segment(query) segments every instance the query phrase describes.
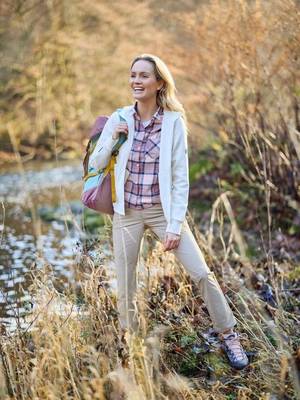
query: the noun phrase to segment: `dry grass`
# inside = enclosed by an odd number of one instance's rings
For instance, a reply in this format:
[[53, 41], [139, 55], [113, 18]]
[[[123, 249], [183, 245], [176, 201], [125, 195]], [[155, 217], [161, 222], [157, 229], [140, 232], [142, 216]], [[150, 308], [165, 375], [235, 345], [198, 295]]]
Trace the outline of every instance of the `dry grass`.
[[[122, 341], [118, 326], [115, 294], [110, 290], [104, 265], [96, 266], [88, 256], [82, 255], [74, 266], [76, 279], [63, 293], [57, 290], [50, 266], [32, 276], [31, 294], [34, 307], [27, 317], [25, 325], [13, 333], [5, 332], [1, 338], [2, 382], [1, 387], [3, 399], [193, 399], [207, 398], [224, 399], [268, 398], [285, 394], [286, 398], [294, 398], [299, 385], [296, 367], [296, 350], [298, 345], [296, 316], [288, 312], [279, 304], [278, 308], [267, 307], [251, 288], [241, 284], [239, 275], [212, 251], [193, 223], [190, 215], [190, 225], [210, 265], [218, 275], [223, 272], [222, 285], [239, 322], [239, 330], [248, 335], [243, 344], [248, 351], [255, 351], [250, 367], [241, 372], [235, 372], [229, 368], [222, 353], [212, 346], [206, 348], [203, 336], [210, 324], [205, 308], [198, 296], [197, 287], [187, 276], [171, 254], [164, 254], [159, 243], [153, 246], [151, 236], [147, 235], [148, 246], [141, 248], [146, 269], [159, 265], [158, 274], [145, 274], [140, 277], [142, 284], [139, 290], [140, 329], [138, 335], [126, 334]], [[241, 260], [245, 269], [250, 265]]]

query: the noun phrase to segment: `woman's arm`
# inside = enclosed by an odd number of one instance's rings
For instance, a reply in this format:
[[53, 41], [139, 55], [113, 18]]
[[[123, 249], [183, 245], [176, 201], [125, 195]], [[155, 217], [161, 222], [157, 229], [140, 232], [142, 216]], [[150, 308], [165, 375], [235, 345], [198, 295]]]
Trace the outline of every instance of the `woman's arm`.
[[171, 170], [172, 178], [171, 203], [171, 219], [167, 227], [166, 232], [173, 233], [179, 235], [181, 231], [182, 224], [185, 218], [188, 204], [189, 188], [189, 171], [188, 152], [188, 148], [186, 128], [183, 120], [180, 116], [175, 122], [172, 151], [172, 172]]
[[94, 150], [89, 159], [89, 165], [95, 169], [101, 169], [106, 167], [110, 159], [111, 153], [113, 146], [117, 143], [118, 139], [113, 139], [112, 136], [115, 127], [119, 121], [119, 117], [117, 112], [114, 112], [109, 118], [106, 123], [96, 145]]

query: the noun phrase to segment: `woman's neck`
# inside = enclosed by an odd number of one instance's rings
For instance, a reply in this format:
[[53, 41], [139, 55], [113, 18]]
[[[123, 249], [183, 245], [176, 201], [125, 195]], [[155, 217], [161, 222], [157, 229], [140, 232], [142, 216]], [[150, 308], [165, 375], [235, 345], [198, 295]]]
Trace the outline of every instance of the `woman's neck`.
[[155, 99], [155, 101], [145, 103], [137, 101], [137, 107], [138, 113], [141, 119], [141, 121], [146, 121], [150, 120], [157, 110], [158, 108], [158, 106]]

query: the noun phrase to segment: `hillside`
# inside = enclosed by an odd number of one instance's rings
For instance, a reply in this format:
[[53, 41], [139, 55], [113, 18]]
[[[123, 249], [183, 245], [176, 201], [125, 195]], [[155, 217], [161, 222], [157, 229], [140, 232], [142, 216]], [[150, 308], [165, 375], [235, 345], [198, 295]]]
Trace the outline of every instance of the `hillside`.
[[[295, 110], [299, 106], [295, 102], [299, 92], [299, 57], [299, 14], [296, 3], [289, 1], [228, 2], [224, 1], [209, 2], [192, 0], [167, 1], [146, 1], [135, 3], [128, 1], [115, 2], [84, 0], [80, 1], [54, 0], [50, 2], [28, 0], [23, 2], [7, 1], [1, 4], [0, 37], [1, 65], [0, 69], [1, 83], [0, 107], [1, 105], [1, 152], [13, 151], [12, 136], [16, 137], [19, 150], [27, 158], [51, 158], [54, 152], [60, 154], [65, 150], [69, 150], [69, 156], [81, 156], [85, 137], [96, 115], [109, 114], [117, 107], [131, 101], [127, 85], [128, 71], [132, 58], [138, 54], [148, 52], [157, 54], [166, 61], [174, 75], [177, 84], [179, 96], [187, 110], [191, 126], [190, 143], [207, 143], [217, 135], [226, 136], [226, 130], [233, 126], [231, 120], [237, 111], [252, 116], [257, 108], [266, 117], [272, 119], [277, 118], [279, 106], [285, 120], [296, 120]], [[4, 152], [0, 162], [11, 159]]]

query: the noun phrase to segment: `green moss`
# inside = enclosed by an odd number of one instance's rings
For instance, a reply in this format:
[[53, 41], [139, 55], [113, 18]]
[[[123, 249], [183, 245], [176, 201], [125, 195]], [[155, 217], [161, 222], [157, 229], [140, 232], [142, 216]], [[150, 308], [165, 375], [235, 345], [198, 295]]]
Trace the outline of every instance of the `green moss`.
[[230, 174], [234, 177], [241, 175], [244, 171], [243, 167], [240, 163], [236, 162], [237, 163], [231, 163], [230, 166]]
[[180, 339], [180, 345], [181, 347], [185, 347], [189, 345], [194, 343], [197, 339], [197, 334], [194, 332], [193, 332], [189, 335], [183, 335]]
[[229, 400], [234, 400], [238, 397], [233, 393], [229, 393], [231, 394], [226, 395], [226, 399]]
[[295, 268], [295, 269], [288, 274], [288, 279], [291, 280], [296, 280], [300, 279], [300, 266], [296, 267]]
[[210, 159], [204, 158], [193, 164], [189, 167], [189, 178], [191, 183], [195, 181], [205, 174], [212, 170], [214, 166], [213, 162]]
[[195, 374], [197, 372], [198, 368], [198, 358], [196, 354], [190, 353], [192, 354], [188, 354], [184, 357], [183, 358], [181, 363], [179, 367], [179, 373], [186, 376], [191, 376]]
[[216, 353], [217, 352], [210, 352], [206, 354], [205, 353], [204, 358], [205, 362], [214, 376], [215, 378], [219, 378], [230, 373], [231, 368], [229, 364], [221, 354], [220, 352]]
[[266, 335], [266, 336], [272, 345], [276, 348], [278, 348], [278, 344], [276, 339], [270, 331], [269, 331], [265, 333]]
[[92, 233], [96, 232], [99, 228], [102, 228], [105, 224], [104, 217], [102, 214], [98, 213], [97, 212], [87, 208], [85, 208], [83, 212], [83, 225], [86, 230]]
[[248, 242], [248, 246], [246, 250], [246, 256], [249, 258], [254, 258], [258, 256], [257, 248], [253, 246], [250, 246]]
[[293, 225], [295, 224], [291, 225], [288, 229], [288, 233], [291, 235], [299, 234], [300, 232], [300, 225]]
[[211, 210], [211, 205], [209, 202], [200, 200], [194, 200], [194, 199], [190, 201], [190, 206], [192, 209], [196, 209], [199, 213], [203, 213], [207, 211]]

